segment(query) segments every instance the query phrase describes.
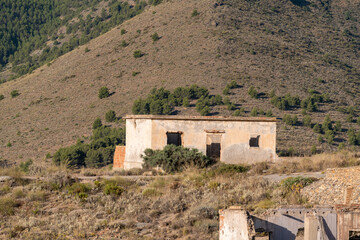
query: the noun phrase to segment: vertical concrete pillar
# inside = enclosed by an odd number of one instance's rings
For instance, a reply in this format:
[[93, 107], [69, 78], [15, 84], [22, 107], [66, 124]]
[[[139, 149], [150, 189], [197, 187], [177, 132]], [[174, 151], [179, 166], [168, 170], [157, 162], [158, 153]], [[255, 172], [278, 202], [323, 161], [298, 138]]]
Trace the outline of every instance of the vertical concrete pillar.
[[305, 215], [304, 224], [304, 240], [320, 240], [319, 231], [319, 223], [318, 218], [317, 216], [308, 214], [309, 215]]
[[236, 207], [231, 207], [228, 209], [219, 211], [220, 216], [219, 233], [219, 240], [251, 240], [253, 236], [254, 232], [254, 228], [253, 223], [250, 217], [246, 211], [240, 208]]

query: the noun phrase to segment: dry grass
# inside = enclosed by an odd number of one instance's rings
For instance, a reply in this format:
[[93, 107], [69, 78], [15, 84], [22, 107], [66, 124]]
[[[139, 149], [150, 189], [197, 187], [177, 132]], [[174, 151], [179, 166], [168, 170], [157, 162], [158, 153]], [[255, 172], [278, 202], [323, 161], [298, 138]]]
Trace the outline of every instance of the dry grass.
[[324, 171], [328, 168], [334, 168], [345, 167], [356, 166], [360, 165], [359, 153], [344, 151], [333, 153], [327, 153], [319, 154], [309, 157], [297, 158], [293, 159], [285, 160], [279, 163], [265, 166], [263, 163], [254, 166], [254, 171], [259, 172], [259, 169], [264, 168], [268, 168], [266, 173], [278, 174], [298, 172], [315, 172]]

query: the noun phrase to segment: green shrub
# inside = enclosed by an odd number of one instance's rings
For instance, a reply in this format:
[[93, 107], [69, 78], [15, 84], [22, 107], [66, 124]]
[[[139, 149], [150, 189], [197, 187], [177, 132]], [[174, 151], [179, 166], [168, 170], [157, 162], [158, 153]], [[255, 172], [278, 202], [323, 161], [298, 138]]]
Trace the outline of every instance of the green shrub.
[[329, 116], [330, 115], [327, 115], [324, 120], [323, 125], [322, 123], [322, 128], [323, 132], [326, 132], [328, 130], [332, 130], [332, 122]]
[[122, 187], [118, 186], [115, 182], [110, 182], [106, 184], [105, 183], [104, 189], [104, 191], [103, 189], [105, 195], [108, 195], [119, 196], [125, 191]]
[[72, 185], [67, 187], [68, 193], [75, 196], [79, 197], [80, 199], [84, 198], [84, 195], [85, 193], [87, 197], [87, 195], [92, 189], [92, 188], [90, 184], [86, 184], [77, 182], [73, 184]]
[[254, 107], [251, 111], [250, 115], [253, 117], [254, 117], [258, 116], [259, 112], [257, 108], [258, 107]]
[[345, 143], [341, 142], [340, 144], [339, 142], [338, 149], [340, 151], [345, 149]]
[[305, 115], [307, 116], [304, 116], [303, 121], [303, 125], [309, 127], [311, 127], [312, 123], [311, 122], [311, 117], [309, 115]]
[[110, 96], [109, 89], [106, 87], [104, 86], [100, 88], [99, 91], [98, 95], [99, 99], [101, 99], [106, 98]]
[[295, 192], [300, 193], [300, 190], [305, 187], [313, 183], [313, 182], [318, 180], [318, 179], [311, 177], [302, 177], [298, 176], [300, 177], [289, 177], [285, 179], [280, 182], [281, 187], [287, 191], [288, 192]]
[[254, 86], [251, 86], [248, 91], [248, 93], [251, 97], [256, 99], [257, 97], [258, 99], [258, 92], [256, 90]]
[[17, 91], [19, 90], [13, 90], [13, 92], [12, 90], [10, 94], [12, 98], [14, 98], [20, 95], [21, 94]]
[[238, 109], [234, 111], [233, 116], [242, 116], [241, 111]]
[[16, 205], [16, 203], [12, 198], [8, 197], [0, 197], [0, 215], [6, 216], [13, 215], [14, 213], [14, 208]]
[[189, 107], [189, 100], [186, 96], [183, 100], [183, 105], [182, 103], [183, 107]]
[[105, 115], [105, 120], [108, 122], [114, 122], [116, 119], [116, 115], [115, 111], [111, 110], [109, 110]]
[[283, 122], [284, 120], [285, 124], [290, 125], [296, 125], [298, 121], [298, 119], [296, 115], [292, 115], [294, 116], [286, 114], [283, 117]]
[[152, 35], [151, 35], [153, 42], [155, 42], [159, 40], [161, 38], [159, 36], [156, 32]]
[[348, 139], [349, 145], [356, 145], [358, 143], [355, 132], [353, 128], [350, 128], [348, 131]]
[[226, 86], [223, 91], [224, 96], [225, 95], [229, 95], [230, 93], [230, 88], [227, 86]]
[[321, 128], [319, 124], [315, 124], [313, 127], [313, 131], [316, 133], [322, 133], [322, 132]]
[[4, 95], [0, 94], [0, 101], [4, 99], [5, 98]]
[[94, 121], [92, 128], [95, 129], [100, 128], [102, 126], [102, 122], [100, 118], [96, 118]]
[[268, 110], [266, 113], [266, 117], [273, 117], [273, 114], [271, 110]]
[[30, 159], [24, 162], [21, 162], [19, 166], [22, 171], [27, 173], [28, 171], [29, 173], [29, 166], [32, 165], [33, 161]]
[[123, 35], [127, 32], [126, 31], [125, 29], [121, 29], [121, 35]]
[[325, 133], [325, 137], [328, 143], [331, 144], [333, 143], [334, 137], [334, 132], [331, 130], [326, 130]]
[[85, 48], [85, 53], [89, 52], [90, 51], [88, 47]]
[[112, 163], [112, 160], [116, 144], [117, 145], [125, 145], [125, 129], [119, 128], [113, 128], [102, 126], [93, 130], [93, 135], [89, 144], [84, 144], [80, 141], [74, 145], [69, 147], [64, 148], [60, 148], [53, 156], [53, 160], [56, 165], [62, 164], [70, 168], [75, 167], [79, 167], [87, 165], [94, 167], [101, 167]]
[[194, 9], [191, 15], [193, 17], [195, 17], [199, 15], [200, 13], [196, 10], [198, 9]]
[[214, 160], [204, 155], [196, 149], [191, 149], [180, 146], [170, 145], [166, 145], [163, 150], [159, 150], [145, 149], [143, 157], [144, 161], [143, 168], [157, 167], [158, 166], [168, 173], [181, 172], [185, 166], [195, 166], [201, 168], [207, 167], [214, 163]]
[[317, 153], [316, 145], [312, 145], [311, 150], [311, 154], [313, 155]]
[[237, 88], [238, 86], [237, 82], [234, 80], [231, 81], [231, 82], [226, 85], [231, 89]]
[[135, 50], [133, 54], [134, 58], [141, 58], [144, 54], [142, 51], [138, 50], [136, 50], [136, 52]]
[[208, 116], [210, 114], [211, 110], [209, 106], [206, 106], [200, 110], [200, 115], [203, 116]]
[[124, 40], [122, 40], [121, 45], [120, 43], [121, 47], [125, 47], [124, 48], [128, 46], [129, 44]]
[[28, 197], [31, 201], [45, 201], [47, 197], [47, 195], [44, 191], [40, 190], [36, 190], [38, 191], [33, 191], [29, 192]]

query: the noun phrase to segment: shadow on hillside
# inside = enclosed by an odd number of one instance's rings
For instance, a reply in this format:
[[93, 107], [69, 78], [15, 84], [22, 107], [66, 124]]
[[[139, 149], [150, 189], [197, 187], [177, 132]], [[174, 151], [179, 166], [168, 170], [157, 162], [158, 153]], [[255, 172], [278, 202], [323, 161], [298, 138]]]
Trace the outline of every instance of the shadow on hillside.
[[306, 6], [310, 4], [308, 1], [304, 0], [290, 0], [294, 5], [301, 6], [301, 7]]

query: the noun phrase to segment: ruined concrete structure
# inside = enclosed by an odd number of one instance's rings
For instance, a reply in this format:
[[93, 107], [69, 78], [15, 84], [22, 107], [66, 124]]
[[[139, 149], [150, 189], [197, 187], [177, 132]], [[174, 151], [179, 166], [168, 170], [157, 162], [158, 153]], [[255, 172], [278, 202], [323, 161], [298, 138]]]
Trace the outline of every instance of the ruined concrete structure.
[[[312, 240], [354, 240], [360, 238], [360, 205], [337, 205], [334, 207], [315, 207], [310, 209], [302, 207], [291, 207], [281, 208], [274, 210], [270, 210], [259, 216], [252, 216], [246, 211], [238, 207], [231, 207], [225, 210], [220, 210], [220, 224], [219, 240], [250, 240], [257, 239], [256, 233], [268, 233], [266, 239], [273, 240], [293, 240], [297, 239]], [[261, 237], [262, 240], [266, 238]]]
[[114, 158], [114, 169], [125, 168], [123, 169], [137, 168], [141, 168], [143, 161], [141, 156], [146, 148], [157, 149], [161, 149], [168, 144], [180, 145], [190, 148], [195, 148], [207, 155], [215, 158], [222, 162], [232, 164], [262, 162], [265, 161], [275, 161], [276, 157], [276, 118], [255, 117], [255, 118], [208, 116], [204, 117], [188, 116], [165, 116], [143, 115], [131, 115], [125, 117], [126, 121], [126, 149], [122, 150], [125, 154], [124, 158], [119, 157], [120, 151], [116, 152]]

